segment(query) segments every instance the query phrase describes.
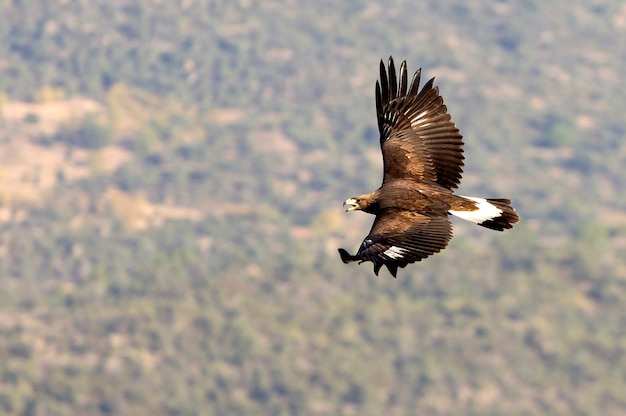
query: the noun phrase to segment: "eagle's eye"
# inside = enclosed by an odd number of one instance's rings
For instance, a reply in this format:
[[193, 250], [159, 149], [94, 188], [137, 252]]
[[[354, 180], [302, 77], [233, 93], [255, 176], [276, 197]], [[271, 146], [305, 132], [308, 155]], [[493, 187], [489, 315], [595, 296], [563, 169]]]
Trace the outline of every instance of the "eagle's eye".
[[361, 202], [361, 199], [360, 198], [356, 198], [356, 202], [359, 203]]

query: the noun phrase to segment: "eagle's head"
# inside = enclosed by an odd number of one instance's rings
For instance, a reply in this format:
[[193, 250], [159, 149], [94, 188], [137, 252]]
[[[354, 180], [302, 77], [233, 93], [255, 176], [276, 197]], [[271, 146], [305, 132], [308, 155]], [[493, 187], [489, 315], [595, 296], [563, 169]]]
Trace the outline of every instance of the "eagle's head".
[[360, 195], [347, 199], [343, 204], [344, 207], [346, 207], [346, 212], [351, 211], [360, 210], [369, 213], [373, 214], [377, 214], [378, 208], [378, 195], [379, 191], [378, 190], [372, 193]]
[[362, 209], [361, 204], [361, 198], [357, 197], [352, 197], [354, 198], [350, 198], [345, 201], [344, 200], [343, 206], [346, 207], [346, 212]]

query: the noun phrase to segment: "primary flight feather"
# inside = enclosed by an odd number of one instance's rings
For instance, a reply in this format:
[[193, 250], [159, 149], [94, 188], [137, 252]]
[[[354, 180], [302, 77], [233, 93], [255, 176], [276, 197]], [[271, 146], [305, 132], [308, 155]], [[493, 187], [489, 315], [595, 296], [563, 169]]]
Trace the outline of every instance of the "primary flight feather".
[[509, 199], [488, 199], [456, 195], [453, 191], [460, 183], [464, 158], [462, 137], [447, 110], [432, 78], [419, 90], [421, 69], [415, 73], [409, 85], [405, 61], [401, 64], [398, 81], [394, 62], [390, 56], [387, 70], [381, 59], [380, 66], [380, 82], [376, 82], [376, 108], [384, 168], [383, 183], [376, 191], [347, 199], [344, 203], [348, 211], [359, 210], [376, 215], [372, 228], [354, 256], [340, 248], [339, 252], [343, 263], [372, 261], [376, 276], [384, 264], [395, 278], [398, 268], [404, 268], [407, 264], [419, 261], [445, 248], [452, 236], [452, 230], [448, 215], [451, 214], [485, 227], [500, 231], [510, 228], [520, 220]]

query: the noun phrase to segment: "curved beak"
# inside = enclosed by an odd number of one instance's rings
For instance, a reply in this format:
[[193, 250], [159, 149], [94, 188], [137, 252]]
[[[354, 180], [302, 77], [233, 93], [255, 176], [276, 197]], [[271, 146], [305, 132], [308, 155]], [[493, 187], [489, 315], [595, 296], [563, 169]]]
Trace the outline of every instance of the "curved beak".
[[358, 204], [355, 198], [350, 198], [345, 201], [344, 200], [343, 206], [346, 207], [346, 212], [352, 211], [357, 209], [358, 208]]

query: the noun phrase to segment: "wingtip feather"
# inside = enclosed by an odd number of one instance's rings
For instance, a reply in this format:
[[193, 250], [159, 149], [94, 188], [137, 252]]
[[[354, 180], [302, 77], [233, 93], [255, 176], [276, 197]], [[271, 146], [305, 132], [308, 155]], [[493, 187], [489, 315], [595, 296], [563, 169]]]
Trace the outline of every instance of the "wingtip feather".
[[397, 97], [397, 91], [398, 85], [395, 67], [395, 65], [392, 57], [390, 55], [388, 66], [389, 91], [388, 101], [390, 101]]
[[347, 264], [355, 261], [359, 259], [357, 257], [350, 254], [344, 249], [339, 247], [338, 251], [343, 262], [343, 263]]
[[380, 80], [381, 92], [381, 96], [383, 99], [383, 104], [386, 104], [388, 102], [389, 90], [389, 84], [387, 75], [386, 68], [383, 61], [381, 59], [380, 66]]
[[400, 70], [400, 83], [399, 96], [406, 96], [408, 86], [408, 82], [407, 69], [406, 60], [402, 62]]
[[417, 95], [417, 94], [419, 90], [419, 86], [421, 77], [421, 68], [419, 68], [414, 74], [409, 88], [409, 92], [408, 95]]
[[387, 263], [386, 266], [389, 271], [394, 278], [397, 278], [398, 265], [394, 263]]

